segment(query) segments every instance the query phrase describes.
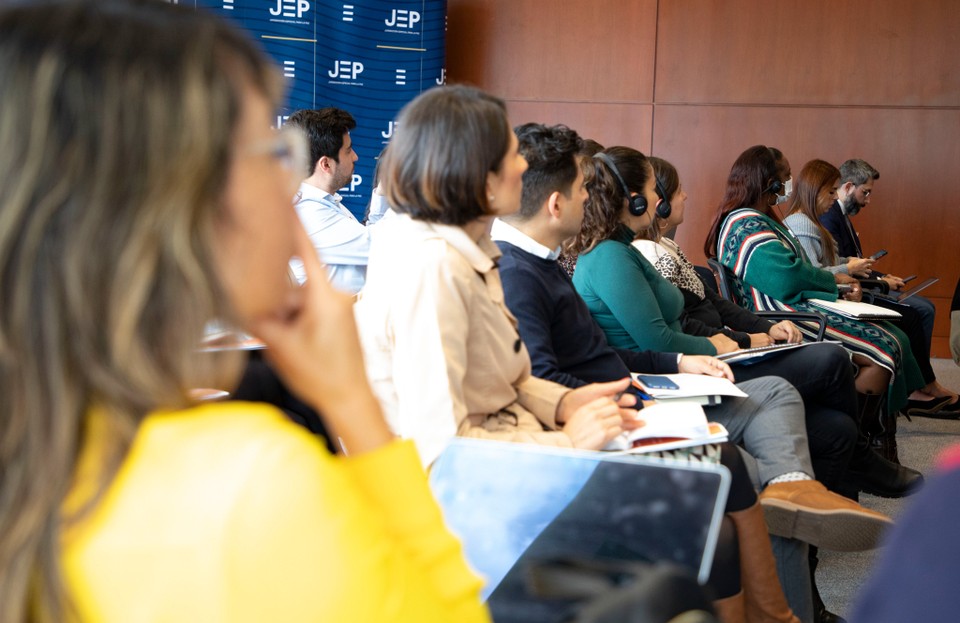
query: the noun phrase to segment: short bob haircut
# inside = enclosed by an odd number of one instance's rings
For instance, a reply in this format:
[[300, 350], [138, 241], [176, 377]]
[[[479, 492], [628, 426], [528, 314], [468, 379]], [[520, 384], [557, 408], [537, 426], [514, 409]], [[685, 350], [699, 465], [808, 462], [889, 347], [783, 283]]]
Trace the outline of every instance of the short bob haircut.
[[476, 88], [465, 86], [436, 87], [422, 94], [406, 105], [399, 115], [396, 130], [382, 165], [382, 179], [385, 197], [395, 211], [407, 214], [416, 220], [461, 226], [490, 213], [487, 191], [487, 174], [499, 170], [510, 144], [511, 131], [503, 101]]

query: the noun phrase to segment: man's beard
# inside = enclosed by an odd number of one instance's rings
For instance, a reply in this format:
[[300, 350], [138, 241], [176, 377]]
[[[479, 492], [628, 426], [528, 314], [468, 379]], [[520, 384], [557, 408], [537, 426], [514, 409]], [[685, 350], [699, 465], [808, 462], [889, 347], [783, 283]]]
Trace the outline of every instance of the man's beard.
[[351, 180], [352, 172], [348, 173], [344, 173], [342, 169], [338, 169], [337, 173], [333, 176], [333, 181], [337, 190], [346, 187]]
[[845, 213], [852, 216], [857, 214], [865, 205], [858, 202], [854, 195], [852, 193], [847, 199], [847, 204], [845, 209]]

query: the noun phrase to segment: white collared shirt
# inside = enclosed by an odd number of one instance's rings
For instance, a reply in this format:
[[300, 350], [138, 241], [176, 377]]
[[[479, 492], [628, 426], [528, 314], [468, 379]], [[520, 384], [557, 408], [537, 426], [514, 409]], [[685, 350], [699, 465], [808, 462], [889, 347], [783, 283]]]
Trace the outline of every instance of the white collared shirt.
[[[357, 293], [364, 285], [370, 248], [369, 228], [361, 224], [347, 208], [342, 205], [339, 194], [331, 194], [304, 182], [300, 186], [295, 209], [322, 262], [326, 265], [329, 279], [334, 286], [349, 293]], [[302, 261], [296, 259], [291, 262], [291, 268], [299, 282], [303, 283], [306, 277]]]
[[541, 259], [553, 260], [557, 260], [561, 251], [560, 246], [552, 250], [545, 246], [510, 224], [498, 218], [494, 220], [491, 230], [491, 236], [493, 240], [506, 242], [515, 246]]

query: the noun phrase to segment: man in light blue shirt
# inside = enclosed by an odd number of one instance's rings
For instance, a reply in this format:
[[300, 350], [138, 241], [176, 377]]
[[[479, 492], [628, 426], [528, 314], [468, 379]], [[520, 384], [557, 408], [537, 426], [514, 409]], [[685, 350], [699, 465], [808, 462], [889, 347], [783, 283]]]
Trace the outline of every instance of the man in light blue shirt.
[[[310, 145], [310, 175], [301, 183], [296, 202], [296, 211], [322, 261], [326, 264], [330, 281], [335, 287], [350, 293], [357, 293], [364, 285], [370, 245], [369, 232], [343, 204], [337, 191], [350, 182], [358, 156], [353, 149], [350, 131], [357, 126], [351, 114], [335, 107], [315, 110], [300, 110], [291, 115], [287, 124], [302, 129]], [[305, 277], [302, 261], [294, 260], [291, 267], [297, 279], [302, 283]]]

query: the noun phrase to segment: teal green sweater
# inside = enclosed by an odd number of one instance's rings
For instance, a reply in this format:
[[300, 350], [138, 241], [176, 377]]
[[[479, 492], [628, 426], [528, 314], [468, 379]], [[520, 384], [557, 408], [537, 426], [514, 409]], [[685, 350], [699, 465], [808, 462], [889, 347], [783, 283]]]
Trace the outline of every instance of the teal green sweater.
[[681, 291], [668, 281], [631, 245], [634, 235], [630, 229], [621, 225], [610, 239], [599, 244], [589, 252], [579, 256], [573, 278], [573, 283], [599, 326], [603, 329], [611, 346], [623, 349], [715, 355], [716, 350], [707, 338], [683, 334], [679, 319], [684, 307], [684, 300]]

